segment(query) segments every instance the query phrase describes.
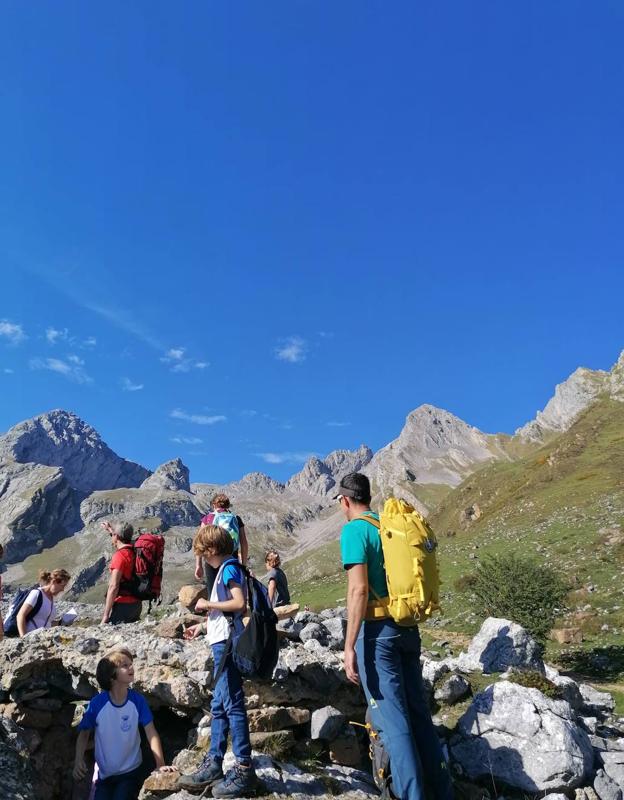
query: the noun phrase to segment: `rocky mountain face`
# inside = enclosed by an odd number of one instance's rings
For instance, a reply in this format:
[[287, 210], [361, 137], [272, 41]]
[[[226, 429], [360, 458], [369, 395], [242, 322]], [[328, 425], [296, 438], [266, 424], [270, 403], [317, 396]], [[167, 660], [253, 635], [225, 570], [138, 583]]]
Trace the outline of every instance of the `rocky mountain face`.
[[71, 487], [79, 491], [87, 493], [97, 490], [139, 486], [150, 474], [144, 467], [119, 457], [105, 444], [94, 428], [72, 413], [61, 410], [55, 410], [17, 424], [0, 437], [0, 461], [12, 461], [62, 467], [64, 476]]
[[543, 442], [553, 435], [567, 431], [580, 414], [600, 397], [624, 401], [624, 350], [613, 368], [608, 371], [577, 368], [567, 380], [556, 386], [555, 393], [543, 410], [537, 412], [536, 418], [517, 430], [516, 435], [522, 438], [539, 443]]
[[301, 471], [290, 478], [285, 486], [292, 491], [327, 497], [339, 483], [341, 478], [348, 473], [361, 471], [371, 460], [373, 456], [372, 450], [364, 444], [354, 451], [342, 450], [333, 451], [324, 459], [313, 457], [308, 460]]
[[152, 490], [159, 491], [183, 491], [189, 493], [191, 492], [188, 468], [178, 457], [162, 465], [151, 475], [143, 481], [140, 488], [148, 491]]
[[40, 549], [46, 544], [52, 544], [80, 527], [77, 496], [68, 483], [61, 468], [29, 463], [0, 462], [0, 544], [4, 545], [6, 561], [17, 561]]

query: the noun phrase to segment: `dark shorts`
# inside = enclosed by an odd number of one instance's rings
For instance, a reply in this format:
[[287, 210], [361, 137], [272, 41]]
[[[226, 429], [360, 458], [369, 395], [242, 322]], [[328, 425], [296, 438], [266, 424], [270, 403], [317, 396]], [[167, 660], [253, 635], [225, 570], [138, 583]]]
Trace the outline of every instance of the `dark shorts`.
[[109, 624], [114, 624], [129, 623], [138, 621], [140, 618], [142, 610], [142, 602], [140, 601], [129, 603], [114, 603], [109, 620]]
[[145, 772], [143, 764], [136, 769], [124, 774], [111, 776], [103, 780], [98, 780], [96, 784], [95, 795], [94, 800], [137, 800], [143, 782], [145, 778]]

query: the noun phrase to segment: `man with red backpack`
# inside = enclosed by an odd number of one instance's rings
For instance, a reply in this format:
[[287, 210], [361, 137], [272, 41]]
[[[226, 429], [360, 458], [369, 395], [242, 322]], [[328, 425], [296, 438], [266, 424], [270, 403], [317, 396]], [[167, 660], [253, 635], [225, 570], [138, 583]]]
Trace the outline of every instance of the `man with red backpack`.
[[110, 575], [104, 610], [101, 622], [115, 624], [138, 621], [141, 615], [142, 607], [142, 602], [133, 591], [132, 585], [134, 572], [135, 551], [132, 541], [134, 533], [133, 525], [126, 523], [118, 523], [113, 526], [108, 521], [101, 524], [111, 538], [112, 545], [115, 550], [109, 567]]

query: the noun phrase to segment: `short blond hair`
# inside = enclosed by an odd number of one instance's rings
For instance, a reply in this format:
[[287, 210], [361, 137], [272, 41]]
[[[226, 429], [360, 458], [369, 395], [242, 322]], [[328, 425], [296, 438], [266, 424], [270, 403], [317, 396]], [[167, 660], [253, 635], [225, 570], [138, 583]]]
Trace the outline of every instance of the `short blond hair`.
[[124, 647], [118, 647], [108, 652], [104, 656], [98, 663], [96, 669], [96, 678], [101, 688], [107, 691], [111, 689], [113, 681], [116, 679], [117, 668], [123, 663], [123, 659], [126, 658], [133, 662], [133, 656], [130, 650]]
[[193, 550], [196, 556], [217, 555], [232, 555], [234, 550], [234, 542], [231, 535], [225, 529], [212, 525], [202, 525], [198, 530], [193, 541]]

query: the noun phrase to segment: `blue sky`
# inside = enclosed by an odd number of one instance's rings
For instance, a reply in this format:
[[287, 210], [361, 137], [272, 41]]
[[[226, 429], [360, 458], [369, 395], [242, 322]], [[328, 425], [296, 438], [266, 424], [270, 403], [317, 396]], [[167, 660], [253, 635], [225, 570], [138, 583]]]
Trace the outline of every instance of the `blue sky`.
[[511, 431], [529, 419], [577, 364], [608, 369], [623, 348], [624, 76], [624, 9], [620, 3], [542, 2], [271, 2], [38, 2], [6, 1], [0, 33], [0, 267], [0, 430], [50, 408], [70, 408], [92, 424], [114, 450], [151, 468], [179, 454], [190, 467], [193, 480], [228, 481], [256, 468], [283, 479], [295, 472], [306, 455], [367, 443], [375, 450], [399, 434], [406, 413], [425, 401], [441, 406], [487, 431]]

